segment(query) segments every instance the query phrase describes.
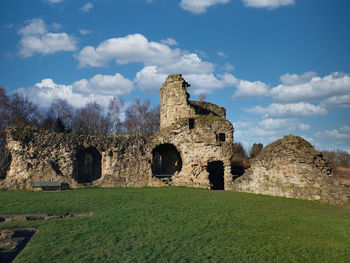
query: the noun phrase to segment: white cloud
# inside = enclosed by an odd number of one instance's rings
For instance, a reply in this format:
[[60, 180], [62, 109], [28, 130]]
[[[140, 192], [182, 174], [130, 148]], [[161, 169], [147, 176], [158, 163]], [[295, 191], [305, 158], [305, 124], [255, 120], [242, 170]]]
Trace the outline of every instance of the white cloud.
[[262, 8], [273, 9], [282, 6], [293, 5], [295, 2], [295, 0], [242, 0], [245, 6], [250, 7], [258, 8]]
[[248, 112], [262, 115], [266, 118], [271, 117], [297, 117], [304, 116], [327, 115], [327, 110], [320, 106], [315, 106], [315, 105], [303, 102], [298, 103], [284, 104], [273, 103], [266, 107], [256, 106], [245, 110]]
[[180, 72], [184, 74], [192, 73], [199, 74], [206, 74], [210, 73], [214, 71], [214, 66], [212, 63], [203, 61], [199, 58], [197, 54], [193, 53], [189, 54], [184, 54], [178, 58], [177, 58], [172, 62], [174, 63], [166, 64], [162, 64], [162, 66], [161, 70], [164, 72]]
[[321, 106], [328, 108], [349, 108], [350, 106], [350, 95], [342, 95], [340, 96], [333, 96], [324, 100], [321, 102]]
[[169, 46], [178, 45], [178, 43], [175, 39], [171, 38], [166, 38], [168, 39], [161, 40], [161, 43]]
[[124, 64], [132, 62], [140, 62], [146, 65], [157, 65], [161, 64], [165, 65], [173, 62], [177, 60], [181, 57], [181, 51], [178, 49], [172, 49], [167, 45], [156, 42], [149, 42], [142, 34], [132, 34], [125, 37], [113, 38], [107, 40], [103, 42], [97, 47], [88, 46], [82, 49], [77, 58], [79, 62], [79, 66], [82, 67], [90, 66], [92, 67], [105, 66], [110, 60], [115, 59], [117, 64]]
[[134, 88], [131, 80], [124, 78], [121, 74], [117, 73], [114, 75], [104, 75], [98, 74], [89, 79], [90, 80], [84, 79], [80, 80], [73, 83], [74, 92], [78, 92], [82, 94], [90, 94], [95, 93], [101, 95], [115, 95], [117, 96], [126, 94], [130, 92]]
[[231, 0], [181, 0], [180, 5], [181, 8], [187, 11], [189, 11], [195, 14], [198, 14], [205, 13], [209, 7], [219, 4], [225, 4], [229, 2]]
[[219, 69], [226, 71], [232, 71], [236, 68], [234, 66], [228, 63], [226, 63]]
[[90, 2], [87, 3], [80, 8], [80, 9], [82, 12], [86, 12], [86, 13], [90, 12], [93, 7], [94, 7], [92, 3]]
[[313, 71], [310, 71], [300, 75], [294, 74], [288, 74], [290, 73], [285, 74], [280, 77], [280, 81], [285, 85], [289, 85], [287, 86], [302, 84], [310, 82], [314, 77], [317, 77], [317, 73]]
[[282, 84], [281, 84], [276, 87], [272, 88], [270, 93], [273, 98], [279, 101], [286, 101], [290, 102], [295, 101], [320, 101], [328, 99], [335, 96], [350, 95], [350, 76], [344, 73], [336, 72], [322, 78], [318, 76], [313, 72], [309, 72], [301, 75], [294, 75], [287, 74], [281, 77]]
[[54, 4], [63, 2], [65, 0], [44, 0], [44, 1], [49, 3], [50, 4]]
[[259, 97], [266, 96], [266, 94], [268, 94], [269, 89], [269, 85], [266, 84], [260, 81], [256, 81], [252, 82], [245, 80], [239, 80], [238, 84], [236, 86], [236, 90], [232, 96], [234, 99], [239, 98], [246, 98]]
[[77, 58], [79, 62], [79, 67], [88, 67], [86, 66], [97, 67], [106, 66], [110, 60], [114, 59], [117, 64], [125, 64], [135, 62], [142, 63], [146, 66], [157, 66], [157, 72], [166, 73], [175, 73], [180, 72], [185, 74], [188, 73], [211, 73], [214, 69], [214, 65], [208, 62], [202, 61], [196, 53], [188, 53], [177, 48], [173, 49], [164, 43], [152, 42], [142, 35], [140, 34], [135, 34], [124, 37], [109, 39], [103, 42], [97, 47], [88, 46], [82, 49]]
[[[191, 92], [193, 95], [208, 94], [213, 92], [217, 89], [235, 85], [238, 80], [231, 74], [226, 73], [221, 75], [216, 76], [212, 73], [192, 73], [190, 74], [184, 74], [183, 76], [185, 80], [191, 84]], [[155, 66], [145, 66], [141, 71], [136, 74], [135, 82], [140, 89], [149, 91], [158, 92], [162, 84], [170, 73], [168, 72], [159, 71], [159, 67]]]
[[19, 91], [26, 94], [32, 98], [39, 106], [46, 107], [56, 98], [66, 99], [69, 103], [77, 107], [82, 107], [87, 103], [94, 100], [94, 96], [85, 96], [81, 94], [74, 92], [72, 85], [57, 84], [51, 79], [44, 79], [40, 82], [35, 84], [35, 86], [27, 89], [20, 89]]
[[146, 91], [157, 92], [160, 90], [162, 83], [166, 80], [167, 74], [158, 72], [158, 67], [156, 66], [146, 66], [140, 71], [136, 74], [135, 82], [140, 89]]
[[350, 126], [345, 125], [338, 129], [328, 130], [323, 131], [319, 132], [316, 133], [316, 137], [321, 140], [322, 140], [323, 144], [329, 144], [328, 149], [341, 149], [346, 150], [350, 152]]
[[79, 29], [79, 33], [84, 36], [90, 34], [91, 34], [92, 31], [90, 30], [83, 29]]
[[230, 86], [233, 86], [239, 81], [231, 74], [226, 73], [221, 75], [216, 76], [215, 77], [213, 73], [203, 74], [197, 73], [199, 74], [188, 74], [184, 75], [184, 77], [191, 85], [191, 91], [194, 95], [209, 94], [215, 91], [215, 90]]
[[227, 56], [224, 52], [220, 51], [218, 51], [217, 54], [218, 56], [226, 58]]
[[23, 57], [28, 57], [32, 56], [36, 53], [45, 54], [51, 54], [55, 53], [59, 51], [72, 51], [76, 50], [76, 40], [72, 37], [65, 33], [51, 33], [47, 31], [47, 27], [43, 20], [39, 18], [27, 21], [25, 26], [17, 32], [20, 34], [21, 38], [19, 45], [19, 55]]
[[276, 131], [274, 132], [280, 131], [287, 132], [291, 132], [297, 129], [302, 130], [306, 130], [310, 128], [311, 127], [307, 124], [303, 124], [298, 120], [294, 118], [289, 118], [277, 119], [269, 118], [263, 120], [258, 123], [258, 126], [263, 129], [269, 131]]
[[114, 96], [118, 96], [128, 94], [134, 87], [132, 81], [125, 78], [118, 73], [114, 75], [104, 75], [98, 74], [89, 79], [84, 79], [77, 81], [70, 85], [58, 84], [49, 78], [41, 80], [41, 82], [35, 84], [34, 86], [27, 89], [19, 89], [19, 91], [28, 95], [39, 105], [46, 108], [54, 99], [59, 98], [66, 99], [71, 104], [77, 107], [83, 107], [87, 102], [95, 101], [104, 106], [108, 106], [109, 100]]

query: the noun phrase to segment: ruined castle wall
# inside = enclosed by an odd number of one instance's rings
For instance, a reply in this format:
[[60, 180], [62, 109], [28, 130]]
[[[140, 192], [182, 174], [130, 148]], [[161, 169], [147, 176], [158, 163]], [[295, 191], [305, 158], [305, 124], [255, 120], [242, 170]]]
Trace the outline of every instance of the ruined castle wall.
[[187, 118], [194, 118], [205, 115], [216, 116], [226, 118], [226, 109], [218, 106], [214, 104], [202, 101], [195, 101], [189, 100], [189, 94], [187, 93], [187, 89], [190, 85], [183, 79], [181, 74], [174, 74], [167, 77], [166, 81], [164, 82], [160, 91], [160, 104], [161, 108], [160, 125], [161, 129], [168, 127], [173, 124], [182, 119]]
[[[182, 170], [171, 178], [171, 185], [205, 188], [210, 188], [209, 175], [207, 169], [208, 161], [222, 161], [224, 166], [225, 178], [225, 184], [232, 180], [230, 163], [232, 155], [233, 135], [233, 128], [230, 122], [223, 118], [210, 116], [205, 116], [194, 119], [194, 125], [190, 129], [189, 121], [184, 119], [167, 128], [163, 129], [150, 140], [149, 148], [153, 149], [157, 146], [163, 144], [173, 144], [181, 154], [182, 162]], [[218, 133], [225, 134], [225, 140], [221, 142]]]
[[178, 119], [189, 117], [195, 113], [192, 112], [188, 102], [189, 95], [186, 90], [189, 85], [179, 74], [175, 75], [170, 75], [163, 84], [160, 93], [160, 106], [161, 110], [160, 115], [160, 127], [161, 129], [169, 126], [175, 123]]
[[328, 161], [306, 141], [300, 137], [293, 136], [289, 135], [265, 147], [259, 155], [252, 161], [251, 166], [243, 175], [234, 181], [228, 188], [239, 191], [294, 198], [298, 198], [310, 200], [318, 200], [335, 204], [350, 204], [350, 189], [342, 187], [332, 177], [332, 168]]
[[[150, 162], [150, 157], [145, 149], [146, 145], [146, 139], [129, 136], [124, 136], [102, 137], [55, 133], [46, 132], [29, 128], [9, 128], [7, 131], [7, 147], [11, 153], [12, 159], [10, 169], [5, 179], [0, 181], [0, 188], [7, 189], [19, 189], [24, 188], [31, 189], [32, 182], [39, 181], [57, 180], [67, 184], [73, 188], [79, 187], [94, 186], [104, 187], [160, 185], [159, 180], [155, 180], [151, 175]], [[79, 183], [79, 165], [78, 154], [90, 149], [92, 149], [100, 154], [101, 158], [101, 177], [88, 183]]]

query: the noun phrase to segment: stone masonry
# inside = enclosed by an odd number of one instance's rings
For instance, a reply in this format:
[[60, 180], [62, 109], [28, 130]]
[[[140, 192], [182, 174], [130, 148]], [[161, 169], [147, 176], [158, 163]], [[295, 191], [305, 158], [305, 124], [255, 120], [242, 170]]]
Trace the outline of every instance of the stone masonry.
[[167, 77], [160, 91], [160, 103], [161, 107], [160, 118], [160, 131], [151, 137], [119, 136], [103, 137], [56, 133], [51, 133], [27, 127], [23, 128], [11, 127], [7, 129], [7, 146], [13, 158], [5, 179], [0, 180], [0, 189], [31, 189], [34, 181], [58, 181], [72, 188], [87, 187], [131, 187], [172, 185], [204, 188], [216, 190], [231, 190], [321, 201], [339, 204], [349, 204], [349, 188], [342, 187], [332, 179], [331, 165], [307, 142], [300, 137], [288, 136], [269, 145], [253, 160], [250, 168], [241, 175], [234, 174], [231, 163], [233, 151], [233, 126], [226, 118], [226, 109], [204, 101], [190, 101], [187, 89], [190, 85], [182, 78], [181, 74], [174, 74]]
[[349, 187], [342, 187], [339, 181], [334, 180], [332, 176], [332, 165], [308, 142], [300, 137], [289, 135], [281, 139], [276, 141], [265, 147], [262, 151], [251, 163], [251, 167], [245, 171], [244, 175], [232, 182], [230, 189], [243, 192], [257, 193], [275, 196], [280, 196], [292, 198], [298, 198], [310, 200], [318, 200], [335, 204], [350, 204], [350, 191]]

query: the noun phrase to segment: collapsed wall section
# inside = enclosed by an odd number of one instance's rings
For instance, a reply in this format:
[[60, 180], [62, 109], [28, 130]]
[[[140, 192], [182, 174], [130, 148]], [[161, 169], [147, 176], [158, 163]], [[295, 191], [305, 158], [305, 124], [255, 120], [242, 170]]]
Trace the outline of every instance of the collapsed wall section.
[[289, 135], [281, 139], [276, 141], [265, 147], [257, 157], [252, 160], [250, 169], [249, 167], [242, 176], [233, 181], [229, 188], [237, 191], [255, 193], [277, 196], [315, 200], [336, 204], [350, 204], [350, 189], [342, 186], [332, 178], [332, 166], [327, 160], [323, 158], [322, 154], [314, 149], [312, 145], [301, 137]]

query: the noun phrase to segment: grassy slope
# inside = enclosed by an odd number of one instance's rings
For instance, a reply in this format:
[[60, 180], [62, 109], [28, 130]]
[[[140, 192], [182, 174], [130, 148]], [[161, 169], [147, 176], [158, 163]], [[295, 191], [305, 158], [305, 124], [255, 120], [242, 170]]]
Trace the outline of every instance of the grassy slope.
[[38, 231], [29, 246], [20, 253], [15, 262], [153, 262], [235, 262], [239, 261], [250, 262], [350, 262], [350, 209], [346, 207], [329, 206], [305, 201], [225, 191], [214, 191], [180, 188], [124, 188], [122, 189], [84, 189], [54, 192], [0, 191], [0, 214], [15, 213], [60, 213], [78, 211], [91, 211], [95, 214], [91, 217], [81, 217], [40, 221], [0, 223], [0, 228], [13, 227], [38, 227]]

